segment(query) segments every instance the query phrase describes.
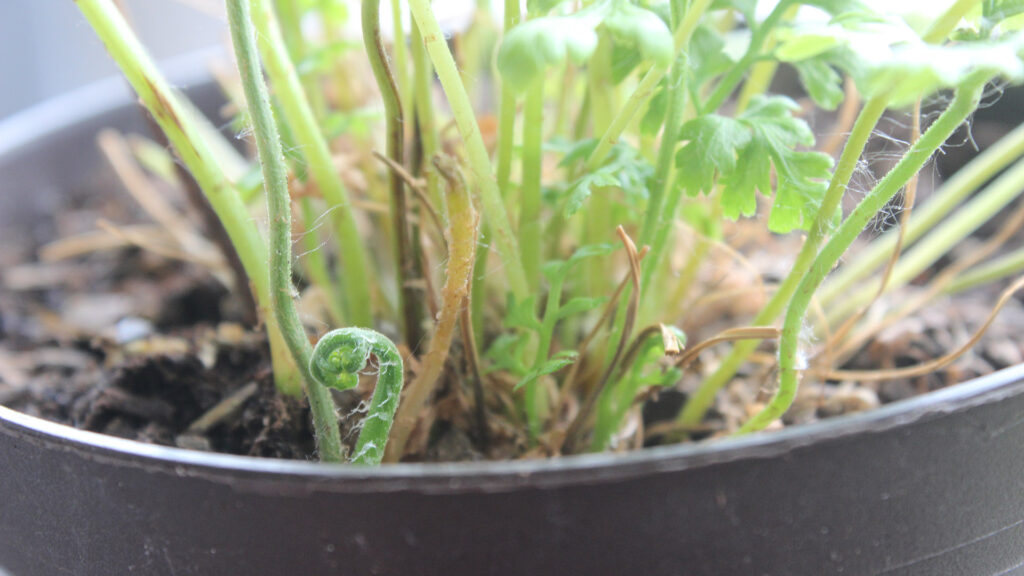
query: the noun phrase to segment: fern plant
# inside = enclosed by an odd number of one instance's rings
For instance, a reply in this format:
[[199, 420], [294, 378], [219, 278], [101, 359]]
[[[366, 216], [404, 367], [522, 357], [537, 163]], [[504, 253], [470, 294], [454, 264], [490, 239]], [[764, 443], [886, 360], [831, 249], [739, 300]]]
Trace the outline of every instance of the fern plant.
[[[871, 220], [902, 190], [913, 191], [919, 171], [978, 107], [987, 87], [1024, 81], [1024, 8], [1008, 0], [955, 0], [919, 14], [880, 10], [858, 0], [609, 0], [505, 2], [502, 23], [481, 3], [468, 29], [455, 33], [441, 26], [429, 0], [361, 1], [226, 0], [242, 90], [230, 90], [259, 151], [247, 174], [233, 179], [223, 171], [225, 145], [160, 74], [111, 0], [77, 0], [81, 9], [210, 201], [239, 253], [267, 330], [277, 385], [285, 395], [304, 389], [313, 411], [321, 459], [340, 460], [345, 456], [330, 388], [353, 388], [371, 356], [376, 357], [380, 380], [351, 461], [372, 464], [420, 451], [444, 402], [448, 420], [462, 423], [481, 445], [500, 431], [512, 454], [567, 454], [621, 446], [645, 399], [694, 375], [692, 360], [708, 346], [733, 341], [733, 351], [700, 377], [672, 427], [679, 434], [698, 428], [715, 398], [764, 339], [778, 340], [779, 383], [770, 399], [735, 432], [760, 431], [786, 412], [808, 367], [808, 332], [838, 335], [829, 346], [872, 330], [862, 311], [882, 293], [898, 287], [956, 244], [929, 237], [947, 227], [965, 235], [994, 214], [979, 204], [1004, 206], [1020, 194], [1019, 179], [999, 179], [957, 211], [953, 209], [1024, 153], [1024, 131], [1013, 132], [867, 248], [853, 254], [823, 291], [817, 290]], [[710, 253], [727, 245], [728, 232], [742, 226], [781, 246], [796, 246], [788, 271], [752, 317], [702, 341], [689, 343], [680, 326], [699, 287], [701, 271], [723, 265]], [[916, 126], [922, 103], [939, 103], [942, 112], [909, 142], [896, 165], [844, 214], [852, 177], [883, 114], [910, 110]], [[935, 293], [959, 290], [1019, 273], [1023, 261], [1012, 256], [961, 270]], [[769, 90], [780, 67], [794, 72], [804, 96], [800, 100]], [[322, 297], [320, 311], [301, 319], [296, 308], [296, 283]], [[838, 146], [820, 141], [808, 121], [812, 114], [834, 120]], [[335, 160], [341, 142], [354, 158], [344, 175]], [[309, 337], [322, 325], [338, 326], [313, 348]], [[362, 43], [350, 37], [346, 23], [358, 12]], [[806, 311], [819, 297], [825, 319], [809, 322]], [[296, 259], [291, 249], [297, 234], [309, 249]], [[417, 366], [402, 394], [403, 366]], [[857, 304], [843, 302], [842, 295], [859, 286]], [[390, 39], [380, 23], [390, 13]]]

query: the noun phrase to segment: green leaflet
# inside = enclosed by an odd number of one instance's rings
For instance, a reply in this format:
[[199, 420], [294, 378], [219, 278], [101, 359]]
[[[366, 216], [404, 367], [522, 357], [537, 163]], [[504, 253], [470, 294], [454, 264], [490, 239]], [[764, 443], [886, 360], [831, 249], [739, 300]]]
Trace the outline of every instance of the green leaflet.
[[935, 46], [916, 44], [894, 48], [892, 58], [871, 70], [867, 78], [862, 81], [865, 94], [872, 95], [891, 88], [894, 106], [906, 105], [921, 97], [925, 97], [941, 89], [957, 86], [974, 71], [984, 70], [1015, 83], [1024, 79], [1024, 65], [1019, 58], [1024, 51], [1024, 36], [1016, 35], [1010, 39], [993, 43], [967, 43], [951, 46]]
[[812, 59], [799, 62], [793, 64], [798, 73], [801, 83], [813, 101], [823, 109], [834, 110], [844, 100], [844, 92], [841, 86], [842, 80], [839, 74], [827, 63], [819, 59]]
[[532, 330], [541, 330], [541, 323], [535, 314], [536, 304], [536, 296], [532, 295], [519, 302], [512, 302], [509, 306], [507, 314], [504, 320], [504, 326], [507, 328], [522, 328]]
[[[618, 187], [631, 195], [646, 197], [649, 178], [653, 173], [653, 168], [637, 149], [625, 142], [619, 142], [613, 147], [605, 164], [595, 170], [585, 173], [570, 183], [563, 193], [557, 196], [566, 198], [564, 212], [567, 218], [574, 215], [596, 189], [604, 187]], [[585, 160], [595, 148], [597, 144], [597, 139], [589, 139], [572, 145], [565, 154], [559, 165], [566, 167]]]
[[737, 152], [746, 146], [751, 140], [751, 134], [749, 128], [738, 120], [714, 114], [708, 114], [685, 123], [680, 131], [680, 139], [688, 142], [677, 154], [677, 166], [679, 170], [679, 182], [692, 196], [701, 191], [708, 192], [713, 190], [716, 174], [731, 174], [737, 167]]
[[695, 30], [690, 42], [688, 52], [690, 76], [688, 80], [698, 87], [703, 85], [710, 80], [728, 71], [736, 63], [726, 51], [726, 44], [722, 36], [705, 25], [701, 25]]
[[775, 57], [782, 62], [796, 62], [818, 56], [839, 45], [843, 41], [835, 35], [823, 33], [807, 33], [791, 37], [775, 51]]
[[593, 298], [583, 297], [577, 297], [571, 299], [559, 308], [556, 318], [561, 319], [596, 309], [606, 302], [608, 298], [602, 297]]
[[573, 268], [584, 260], [590, 258], [604, 256], [610, 254], [618, 249], [618, 245], [613, 243], [598, 244], [586, 245], [579, 248], [566, 260], [555, 260], [545, 263], [541, 271], [552, 285], [563, 283]]
[[573, 350], [567, 350], [556, 354], [541, 364], [538, 368], [531, 370], [513, 387], [515, 391], [534, 382], [541, 377], [555, 372], [574, 363], [578, 357], [578, 353]]
[[583, 205], [586, 200], [596, 188], [616, 186], [619, 184], [619, 180], [615, 177], [615, 169], [607, 165], [593, 172], [584, 175], [575, 181], [569, 188], [569, 195], [565, 210], [566, 217], [576, 214]]
[[528, 371], [521, 359], [529, 340], [521, 334], [504, 333], [498, 336], [487, 350], [485, 357], [492, 362], [484, 370], [484, 374], [499, 371], [505, 371], [518, 376], [523, 376]]
[[[1024, 68], [1019, 57], [1024, 51], [1024, 35], [1008, 34], [1003, 38], [995, 40], [979, 36], [950, 45], [935, 45], [924, 42], [913, 28], [896, 16], [861, 11], [842, 14], [825, 24], [795, 28], [782, 35], [782, 40], [775, 52], [776, 58], [796, 65], [809, 92], [816, 101], [824, 105], [833, 100], [830, 85], [838, 89], [836, 78], [829, 79], [825, 66], [835, 66], [853, 78], [866, 99], [886, 91], [893, 107], [905, 106], [940, 90], [957, 86], [972, 73], [979, 70], [986, 70], [1007, 80], [1018, 81], [1024, 78]], [[1013, 15], [1013, 7], [1007, 3], [1003, 12], [992, 12], [997, 17], [1003, 14]]]
[[691, 195], [711, 191], [717, 182], [722, 185], [721, 202], [724, 216], [734, 218], [753, 215], [756, 208], [756, 190], [768, 196], [772, 193], [771, 170], [773, 166], [777, 177], [774, 200], [768, 224], [773, 232], [785, 233], [797, 229], [806, 229], [813, 220], [824, 193], [832, 162], [831, 157], [815, 152], [798, 150], [797, 146], [813, 146], [813, 135], [805, 122], [791, 115], [798, 106], [786, 97], [756, 97], [745, 112], [735, 119], [712, 114], [701, 116], [684, 124], [680, 138], [688, 142], [677, 152], [678, 183]]

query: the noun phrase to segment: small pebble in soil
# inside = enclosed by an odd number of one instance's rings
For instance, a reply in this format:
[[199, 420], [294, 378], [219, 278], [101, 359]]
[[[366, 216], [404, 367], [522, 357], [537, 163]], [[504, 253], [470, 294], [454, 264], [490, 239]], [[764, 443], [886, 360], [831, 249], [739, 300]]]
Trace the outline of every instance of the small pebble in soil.
[[124, 344], [144, 338], [152, 334], [154, 329], [153, 325], [150, 321], [143, 318], [132, 316], [120, 319], [115, 326], [115, 339], [117, 343]]

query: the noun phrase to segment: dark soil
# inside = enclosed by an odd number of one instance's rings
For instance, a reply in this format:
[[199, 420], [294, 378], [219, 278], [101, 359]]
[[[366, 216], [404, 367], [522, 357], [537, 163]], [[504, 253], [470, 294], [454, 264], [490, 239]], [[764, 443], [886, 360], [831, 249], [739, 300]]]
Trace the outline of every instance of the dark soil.
[[[96, 432], [153, 443], [269, 457], [308, 458], [314, 455], [307, 408], [301, 400], [280, 396], [273, 388], [266, 345], [261, 336], [225, 318], [220, 304], [227, 292], [207, 274], [182, 263], [154, 265], [151, 255], [132, 249], [101, 256], [93, 255], [86, 266], [76, 267], [67, 278], [38, 262], [4, 270], [5, 289], [0, 294], [0, 402], [22, 412]], [[12, 291], [12, 275], [17, 288], [33, 274], [56, 282]], [[197, 430], [195, 423], [213, 410], [216, 417]], [[133, 269], [147, 281], [123, 273]], [[237, 406], [223, 406], [234, 394]]]

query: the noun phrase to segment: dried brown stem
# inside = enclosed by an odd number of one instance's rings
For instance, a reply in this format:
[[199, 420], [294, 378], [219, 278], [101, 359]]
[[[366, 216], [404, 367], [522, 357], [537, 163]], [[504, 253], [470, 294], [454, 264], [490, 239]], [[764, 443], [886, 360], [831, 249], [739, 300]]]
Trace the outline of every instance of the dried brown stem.
[[437, 213], [421, 183], [402, 166], [386, 156], [374, 151], [373, 156], [382, 162], [399, 177], [403, 180], [414, 194], [421, 205], [427, 212], [437, 233], [439, 238], [445, 238], [445, 230], [440, 218]]
[[442, 307], [420, 373], [407, 387], [406, 396], [399, 409], [385, 454], [385, 461], [394, 462], [399, 460], [424, 404], [436, 388], [451, 346], [455, 325], [468, 297], [474, 262], [478, 220], [463, 179], [454, 162], [446, 157], [435, 157], [435, 165], [447, 184], [447, 203], [449, 210], [448, 248], [449, 252], [445, 284], [442, 290]]
[[946, 367], [972, 348], [981, 338], [994, 321], [1001, 310], [1020, 289], [1024, 288], [1024, 277], [1021, 277], [1003, 292], [991, 312], [982, 325], [965, 344], [953, 351], [939, 358], [910, 367], [884, 370], [834, 370], [812, 371], [814, 375], [820, 378], [834, 380], [879, 381], [913, 377], [931, 373]]
[[929, 285], [927, 291], [914, 298], [898, 310], [887, 314], [881, 321], [862, 329], [846, 340], [839, 349], [833, 353], [839, 363], [843, 362], [869, 339], [880, 331], [915, 312], [942, 293], [953, 280], [967, 269], [993, 254], [1024, 227], [1024, 203], [1021, 203], [1001, 227], [999, 231], [979, 248], [971, 251], [970, 258], [963, 258], [942, 271]]
[[764, 340], [777, 338], [780, 332], [778, 328], [772, 327], [740, 327], [728, 329], [709, 339], [703, 341], [687, 349], [676, 362], [676, 367], [682, 370], [695, 360], [699, 353], [708, 348], [719, 343], [742, 340]]
[[[632, 279], [631, 270], [620, 282], [605, 307], [601, 316], [577, 348], [578, 357], [582, 358], [603, 326], [609, 321], [621, 295]], [[566, 405], [573, 392], [580, 367], [582, 362], [578, 361], [573, 363], [570, 367], [561, 391], [557, 413], [561, 413], [562, 408]], [[639, 250], [638, 257], [641, 262], [649, 252], [649, 246], [644, 246]]]

